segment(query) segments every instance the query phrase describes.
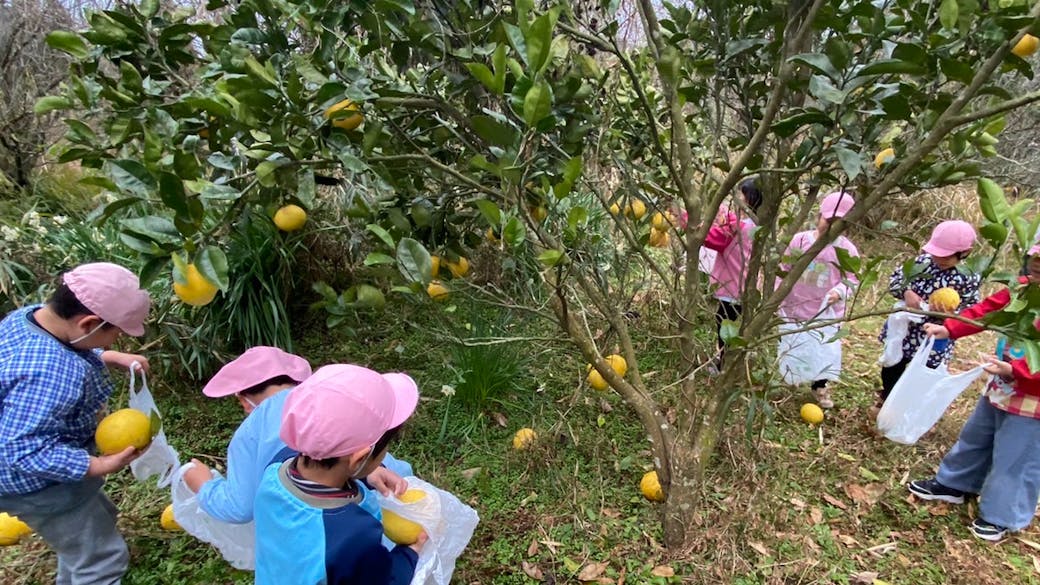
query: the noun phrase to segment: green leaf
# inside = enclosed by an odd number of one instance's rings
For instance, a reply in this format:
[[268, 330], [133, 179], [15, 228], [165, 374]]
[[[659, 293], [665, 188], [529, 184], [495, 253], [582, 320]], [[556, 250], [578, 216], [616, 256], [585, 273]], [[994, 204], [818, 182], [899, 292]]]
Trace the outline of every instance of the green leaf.
[[942, 0], [939, 9], [939, 19], [944, 29], [954, 29], [957, 25], [959, 17], [959, 8], [957, 0]]
[[506, 63], [507, 49], [506, 44], [500, 43], [497, 46], [492, 58], [492, 62], [494, 69], [494, 86], [492, 89], [496, 94], [501, 95], [504, 93], [505, 85], [505, 78], [508, 68]]
[[172, 221], [165, 217], [152, 215], [135, 218], [124, 219], [120, 223], [124, 230], [144, 238], [151, 240], [160, 245], [173, 245], [180, 246], [184, 240], [183, 236]]
[[515, 247], [523, 244], [526, 238], [526, 230], [522, 222], [517, 217], [513, 217], [508, 220], [503, 228], [503, 240], [511, 246]]
[[421, 243], [411, 238], [402, 238], [397, 247], [396, 253], [398, 268], [407, 281], [425, 283], [429, 278], [432, 271], [432, 261], [429, 253]]
[[725, 345], [735, 347], [746, 345], [746, 341], [741, 337], [739, 335], [739, 325], [734, 321], [727, 319], [721, 322], [720, 327], [719, 334]]
[[286, 161], [279, 159], [277, 160], [267, 160], [260, 163], [255, 167], [255, 172], [258, 182], [265, 187], [274, 187], [277, 182], [276, 172], [280, 167], [284, 166]]
[[817, 72], [825, 75], [831, 79], [836, 80], [840, 79], [840, 74], [831, 62], [830, 58], [826, 55], [821, 53], [806, 53], [791, 57], [790, 61], [806, 65]]
[[37, 100], [34, 105], [34, 113], [37, 115], [42, 115], [52, 111], [68, 109], [72, 107], [71, 101], [64, 97], [58, 96], [46, 96]]
[[862, 269], [862, 259], [858, 256], [854, 256], [847, 249], [840, 247], [834, 247], [836, 254], [839, 266], [845, 273], [852, 274], [856, 274]]
[[498, 227], [501, 223], [502, 214], [498, 206], [492, 201], [484, 199], [481, 199], [474, 202], [478, 209], [492, 227]]
[[207, 246], [195, 255], [195, 264], [202, 276], [215, 285], [223, 292], [227, 292], [229, 284], [227, 259], [224, 253], [221, 249], [214, 246]]
[[814, 75], [810, 77], [809, 86], [809, 93], [820, 100], [832, 104], [842, 104], [846, 98], [846, 92], [842, 91], [835, 87], [831, 81], [826, 77], [818, 75]]
[[309, 208], [313, 207], [316, 194], [316, 186], [314, 172], [312, 168], [307, 168], [299, 175], [297, 188], [296, 197], [305, 207]]
[[395, 243], [393, 237], [387, 230], [376, 224], [367, 224], [366, 229], [379, 237], [386, 246], [390, 248], [395, 248]]
[[523, 117], [528, 126], [534, 126], [541, 120], [551, 113], [552, 101], [552, 89], [545, 80], [540, 80], [532, 85], [525, 96], [523, 106]]
[[244, 59], [245, 67], [251, 77], [261, 82], [268, 87], [276, 87], [278, 83], [272, 72], [268, 70], [268, 66], [263, 65], [254, 56], [250, 55]]
[[550, 10], [537, 18], [524, 34], [528, 60], [532, 78], [537, 78], [546, 65], [550, 52], [553, 32], [556, 22], [556, 11]]
[[475, 78], [490, 91], [500, 95], [501, 91], [498, 89], [497, 82], [495, 75], [487, 66], [481, 63], [466, 63], [465, 66], [470, 71], [471, 75]]
[[812, 108], [795, 114], [777, 121], [771, 126], [772, 132], [783, 138], [790, 137], [802, 127], [807, 125], [820, 124], [830, 127], [834, 124], [830, 116], [824, 112], [818, 109]]
[[558, 265], [566, 259], [565, 253], [559, 250], [551, 249], [552, 250], [547, 250], [538, 255], [537, 260], [548, 267], [553, 267]]
[[1040, 370], [1040, 343], [1035, 340], [1023, 340], [1021, 343], [1025, 350], [1027, 362], [1031, 373], [1035, 373]]
[[885, 60], [878, 60], [864, 67], [857, 72], [856, 77], [861, 77], [873, 75], [894, 74], [903, 74], [920, 75], [928, 72], [926, 65], [912, 62], [894, 59], [889, 59]]
[[979, 233], [993, 248], [998, 248], [1004, 244], [1009, 233], [1007, 228], [1000, 223], [994, 223], [990, 222], [979, 227]]
[[863, 158], [861, 154], [844, 147], [835, 147], [834, 150], [840, 164], [847, 175], [850, 181], [854, 180], [861, 172], [863, 167]]
[[483, 115], [471, 117], [471, 122], [475, 131], [479, 136], [493, 145], [505, 148], [513, 145], [517, 139], [517, 134], [513, 127], [506, 123], [497, 120], [489, 116]]
[[152, 194], [158, 186], [155, 179], [144, 165], [134, 160], [124, 159], [110, 162], [108, 174], [120, 189], [139, 195], [146, 196]]
[[363, 262], [365, 266], [372, 266], [386, 264], [391, 264], [395, 263], [395, 259], [393, 257], [386, 254], [375, 252], [373, 252], [368, 254]]
[[980, 178], [977, 182], [977, 193], [979, 197], [980, 208], [985, 218], [991, 222], [1001, 223], [1006, 219], [1010, 209], [1002, 189], [997, 183], [990, 179], [986, 178]]
[[64, 52], [77, 59], [85, 59], [89, 54], [87, 43], [81, 36], [73, 32], [57, 30], [49, 33], [46, 38], [47, 45], [57, 50]]

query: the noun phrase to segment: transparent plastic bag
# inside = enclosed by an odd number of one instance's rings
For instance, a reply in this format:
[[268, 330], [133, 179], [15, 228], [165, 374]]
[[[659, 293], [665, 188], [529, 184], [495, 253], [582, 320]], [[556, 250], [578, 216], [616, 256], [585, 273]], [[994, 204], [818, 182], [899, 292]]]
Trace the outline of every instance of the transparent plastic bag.
[[[903, 344], [909, 330], [910, 323], [920, 323], [924, 317], [903, 311], [890, 314], [886, 321], [887, 326], [882, 355], [878, 358], [879, 364], [884, 367], [888, 367], [898, 364], [903, 358]], [[894, 304], [894, 308], [901, 309], [906, 306], [902, 300]], [[922, 303], [922, 310], [928, 310], [926, 304]]]
[[[226, 523], [212, 518], [201, 508], [196, 495], [183, 480], [183, 474], [195, 464], [189, 462], [178, 468], [173, 474], [171, 490], [174, 517], [177, 523], [190, 535], [215, 547], [229, 564], [238, 569], [252, 571], [255, 567], [255, 542], [254, 523], [238, 524]], [[213, 470], [214, 477], [220, 477], [219, 473]]]
[[[177, 452], [169, 445], [164, 431], [160, 425], [160, 429], [145, 452], [130, 464], [132, 474], [138, 481], [144, 481], [153, 476], [158, 476], [157, 486], [161, 488], [169, 486], [173, 473], [180, 465]], [[139, 372], [141, 379], [141, 388], [136, 390], [137, 362], [133, 362], [130, 371], [129, 406], [146, 414], [152, 420], [158, 419], [161, 426], [161, 415], [148, 388], [146, 377], [143, 371]]]
[[[780, 371], [785, 382], [791, 385], [808, 384], [818, 380], [836, 380], [840, 377], [842, 358], [841, 339], [834, 339], [840, 330], [840, 325], [836, 324], [805, 331], [797, 331], [812, 323], [784, 323], [779, 326], [779, 330], [782, 335], [779, 342], [778, 353]], [[835, 311], [824, 302], [821, 308], [819, 319], [830, 320], [835, 318]]]
[[981, 365], [960, 374], [950, 374], [945, 363], [934, 369], [926, 367], [935, 339], [929, 336], [919, 349], [892, 390], [877, 416], [877, 429], [887, 438], [895, 442], [908, 445], [913, 444], [925, 433], [935, 425], [953, 401], [973, 382], [983, 373]]
[[422, 548], [411, 585], [450, 585], [456, 561], [467, 545], [479, 520], [477, 512], [453, 495], [413, 476], [406, 478], [409, 488], [422, 490], [428, 495], [417, 502], [404, 503], [395, 498], [389, 498], [379, 495], [380, 506], [423, 526], [429, 539]]

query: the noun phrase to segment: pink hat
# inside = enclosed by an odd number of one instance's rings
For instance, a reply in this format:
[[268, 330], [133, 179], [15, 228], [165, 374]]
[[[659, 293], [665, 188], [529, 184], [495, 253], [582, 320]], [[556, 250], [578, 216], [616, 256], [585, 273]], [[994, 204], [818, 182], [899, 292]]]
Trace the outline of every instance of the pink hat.
[[820, 214], [825, 219], [831, 219], [844, 217], [850, 211], [856, 202], [850, 193], [842, 191], [829, 193], [821, 202], [820, 207]]
[[233, 395], [279, 376], [286, 376], [299, 383], [311, 376], [311, 368], [308, 362], [303, 358], [274, 347], [259, 346], [251, 348], [238, 357], [221, 368], [209, 381], [203, 389], [204, 395], [214, 398], [218, 398]]
[[1040, 243], [1034, 245], [1028, 250], [1027, 255], [1030, 257], [1040, 255]]
[[418, 389], [414, 380], [405, 374], [397, 373], [382, 374], [361, 366], [341, 364], [333, 364], [321, 368], [290, 392], [283, 409], [280, 438], [291, 448], [312, 458], [323, 459], [344, 456], [375, 444], [385, 432], [403, 423], [415, 410], [418, 399]]
[[923, 247], [923, 251], [935, 257], [947, 257], [962, 252], [970, 250], [976, 241], [976, 233], [972, 225], [964, 221], [958, 220], [940, 222], [934, 229], [929, 240]]
[[141, 289], [138, 277], [126, 268], [112, 263], [102, 262], [81, 265], [64, 274], [63, 282], [76, 297], [83, 306], [108, 323], [114, 325], [127, 334], [136, 337], [144, 334], [144, 322], [150, 309], [150, 297], [147, 291]]

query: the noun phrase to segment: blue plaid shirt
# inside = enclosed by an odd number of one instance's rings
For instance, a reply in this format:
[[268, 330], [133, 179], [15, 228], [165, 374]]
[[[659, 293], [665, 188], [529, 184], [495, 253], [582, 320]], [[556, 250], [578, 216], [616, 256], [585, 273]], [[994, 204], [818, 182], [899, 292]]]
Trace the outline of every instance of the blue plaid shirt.
[[83, 480], [89, 465], [89, 449], [93, 449], [93, 437], [97, 424], [97, 414], [112, 392], [113, 384], [98, 351], [74, 351], [28, 319], [39, 306], [31, 306], [11, 312], [0, 323], [0, 495], [27, 494], [56, 484]]

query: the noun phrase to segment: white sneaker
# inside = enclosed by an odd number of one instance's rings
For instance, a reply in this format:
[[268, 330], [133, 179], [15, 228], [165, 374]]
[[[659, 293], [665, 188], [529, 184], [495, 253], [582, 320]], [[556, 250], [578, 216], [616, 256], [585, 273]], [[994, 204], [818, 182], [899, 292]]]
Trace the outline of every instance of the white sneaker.
[[829, 409], [834, 407], [834, 403], [831, 398], [829, 389], [825, 388], [814, 390], [815, 397], [820, 407], [824, 409]]

